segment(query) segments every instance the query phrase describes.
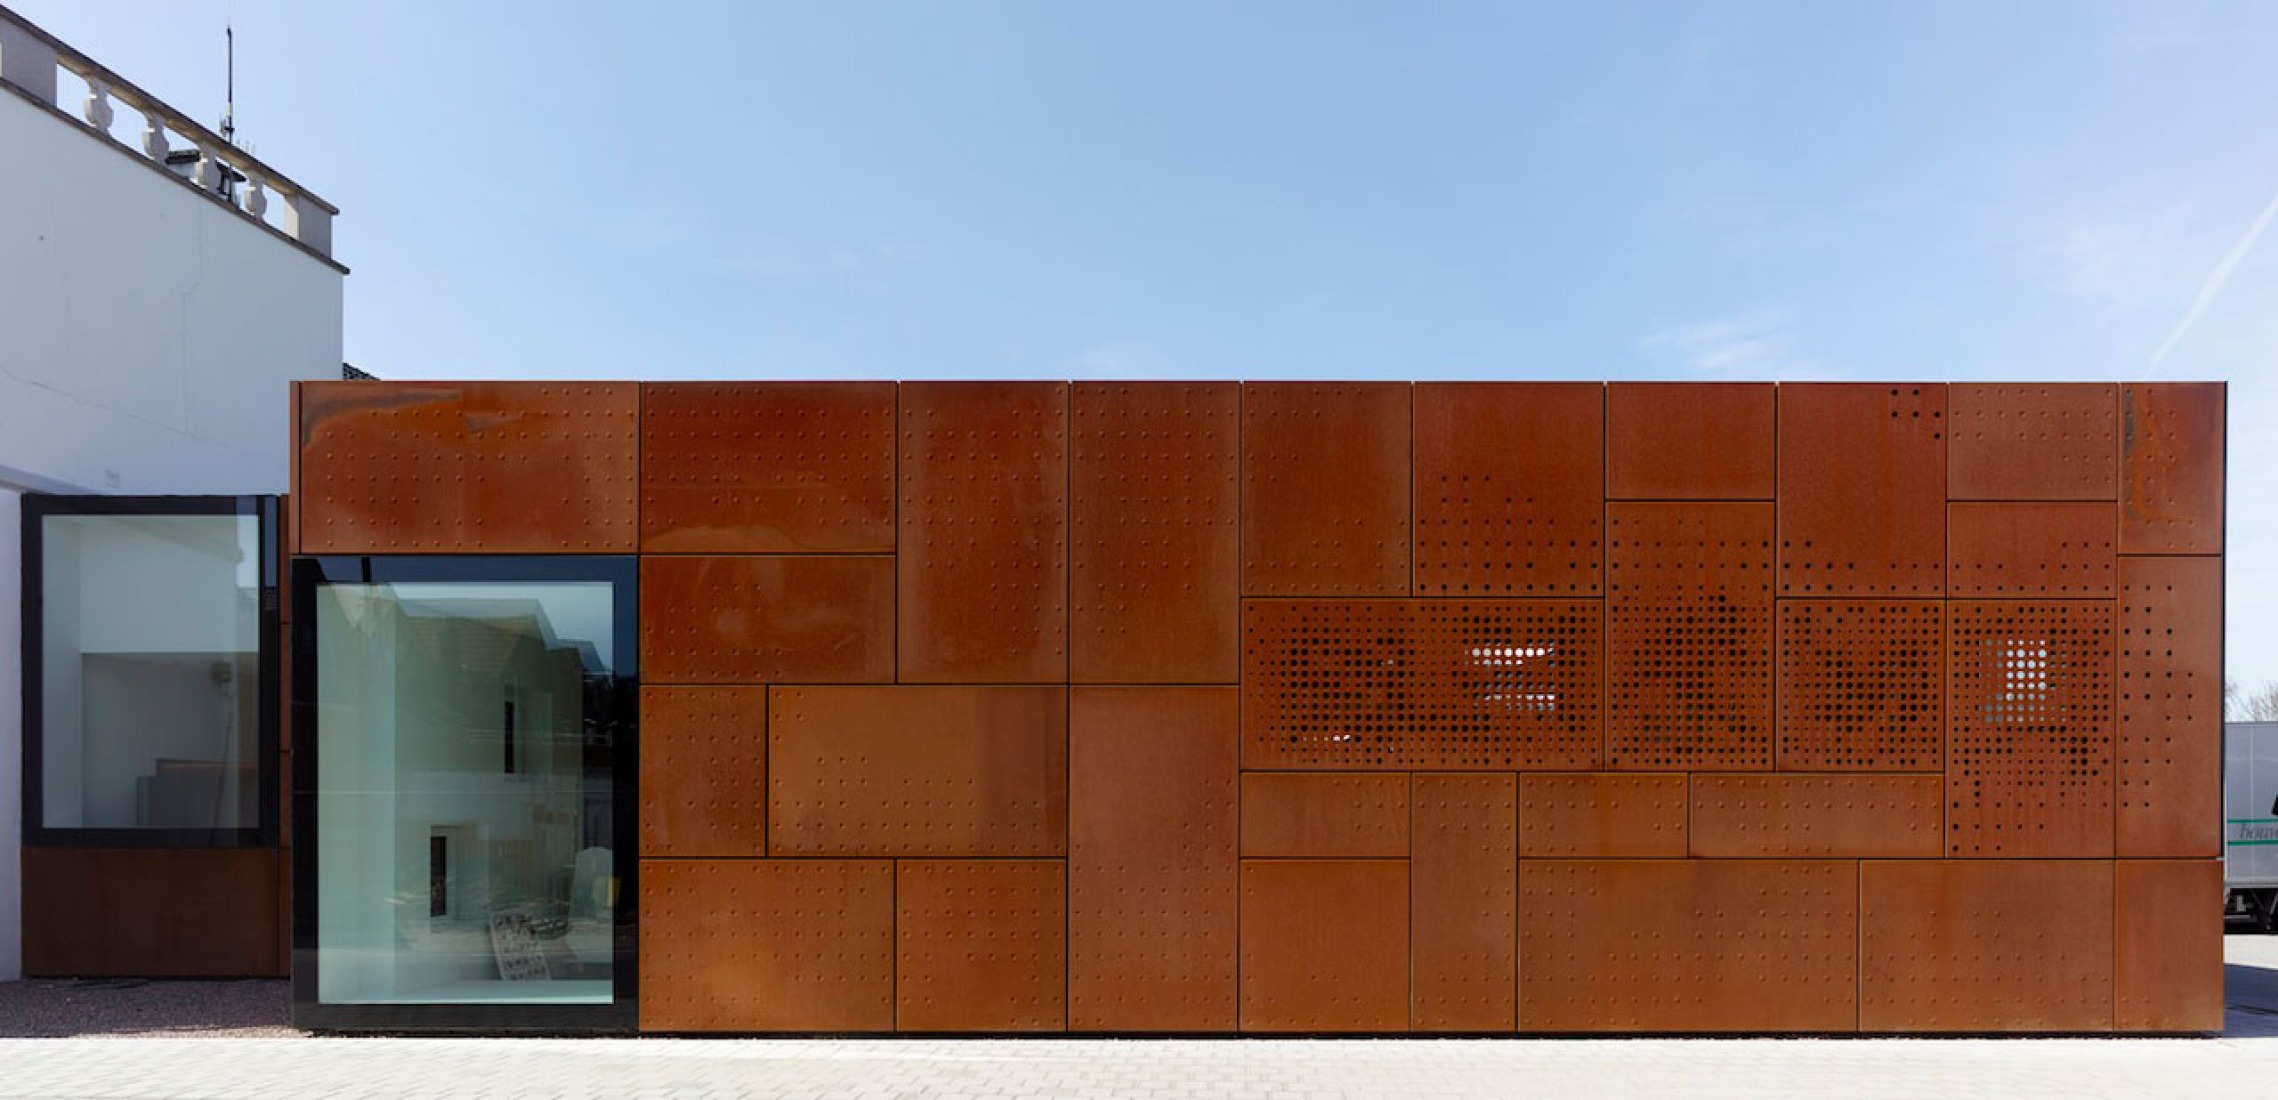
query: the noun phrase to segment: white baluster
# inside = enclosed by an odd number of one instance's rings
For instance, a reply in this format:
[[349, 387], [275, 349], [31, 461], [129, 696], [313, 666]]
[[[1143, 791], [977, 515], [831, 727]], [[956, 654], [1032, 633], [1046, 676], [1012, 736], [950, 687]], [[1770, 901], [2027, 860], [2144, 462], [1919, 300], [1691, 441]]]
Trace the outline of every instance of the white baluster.
[[268, 204], [267, 198], [260, 178], [256, 176], [248, 179], [248, 187], [243, 199], [243, 209], [256, 218], [263, 218]]
[[143, 152], [153, 161], [164, 167], [170, 147], [165, 128], [156, 114], [145, 109], [145, 125], [141, 143]]
[[83, 104], [83, 116], [90, 125], [107, 136], [114, 119], [114, 109], [109, 99], [108, 86], [101, 80], [89, 79], [87, 94]]
[[198, 148], [199, 157], [193, 171], [192, 180], [201, 190], [214, 191], [216, 186], [216, 164], [212, 155], [201, 144]]

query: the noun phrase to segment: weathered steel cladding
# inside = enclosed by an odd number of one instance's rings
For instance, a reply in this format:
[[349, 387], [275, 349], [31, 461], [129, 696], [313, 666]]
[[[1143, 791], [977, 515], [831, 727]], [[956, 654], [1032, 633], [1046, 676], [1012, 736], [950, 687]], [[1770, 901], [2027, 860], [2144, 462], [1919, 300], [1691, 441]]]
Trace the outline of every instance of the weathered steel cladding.
[[1412, 479], [1414, 589], [1419, 596], [1593, 596], [1600, 592], [1604, 509], [1604, 386], [1578, 383], [1420, 383], [1415, 386]]
[[1231, 687], [1078, 687], [1071, 691], [1069, 765], [1069, 1027], [1076, 1031], [1227, 1032], [1236, 1028], [1236, 979], [1239, 734], [1236, 691]]
[[898, 677], [902, 682], [1049, 683], [1067, 680], [1068, 386], [1060, 383], [934, 383], [903, 383], [900, 396], [898, 587]]
[[302, 498], [298, 551], [307, 554], [457, 554], [632, 553], [638, 544], [639, 387], [629, 384], [487, 382], [374, 384], [361, 382], [301, 382], [296, 495]]
[[1070, 503], [1070, 679], [1077, 683], [1234, 683], [1238, 675], [1240, 388], [1234, 383], [1079, 383], [1072, 392], [1073, 454]]
[[642, 553], [641, 1027], [661, 1032], [1004, 1032], [2200, 1031], [2220, 1027], [2220, 946], [2214, 923], [2221, 652], [2223, 388], [2219, 385], [1107, 383], [303, 386], [293, 513], [307, 553]]

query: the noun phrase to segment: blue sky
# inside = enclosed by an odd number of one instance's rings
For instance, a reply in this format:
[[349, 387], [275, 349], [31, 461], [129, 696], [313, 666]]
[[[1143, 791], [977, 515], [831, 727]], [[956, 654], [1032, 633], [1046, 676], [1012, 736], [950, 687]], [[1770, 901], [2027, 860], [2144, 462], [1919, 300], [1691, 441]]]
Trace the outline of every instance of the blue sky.
[[2223, 379], [2231, 381], [2230, 668], [2245, 687], [2278, 680], [2271, 544], [2276, 449], [2256, 427], [2278, 406], [2278, 232], [2262, 240], [2278, 196], [2278, 4], [2123, 3], [1661, 4], [661, 4], [8, 0], [18, 11], [169, 101], [210, 121], [222, 104], [221, 23], [238, 26], [238, 124], [260, 155], [342, 207], [337, 252], [347, 264], [347, 358], [384, 377], [1100, 377]]

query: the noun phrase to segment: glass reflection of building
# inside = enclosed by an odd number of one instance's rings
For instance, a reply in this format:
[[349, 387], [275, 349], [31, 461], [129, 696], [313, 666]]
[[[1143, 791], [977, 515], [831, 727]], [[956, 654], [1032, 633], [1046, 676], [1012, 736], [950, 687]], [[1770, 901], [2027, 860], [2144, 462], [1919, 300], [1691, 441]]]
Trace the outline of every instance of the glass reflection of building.
[[[314, 623], [315, 781], [313, 799], [316, 855], [314, 1001], [323, 1005], [611, 1004], [618, 999], [624, 847], [620, 842], [618, 704], [629, 692], [629, 617], [619, 605], [631, 592], [613, 580], [366, 576], [374, 560], [350, 560], [305, 589]], [[415, 558], [395, 564], [421, 573]]]

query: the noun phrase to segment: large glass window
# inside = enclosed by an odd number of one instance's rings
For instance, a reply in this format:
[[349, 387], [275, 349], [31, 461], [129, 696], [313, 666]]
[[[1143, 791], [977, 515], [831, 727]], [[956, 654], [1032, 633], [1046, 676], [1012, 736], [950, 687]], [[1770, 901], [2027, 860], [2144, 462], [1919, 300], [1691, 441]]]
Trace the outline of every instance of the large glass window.
[[307, 558], [295, 564], [296, 1000], [310, 1025], [613, 1027], [630, 1020], [631, 962], [634, 573], [629, 558]]
[[274, 634], [274, 570], [269, 531], [274, 498], [29, 496], [24, 497], [26, 625], [26, 827], [33, 842], [222, 845], [264, 843], [275, 815], [274, 751], [276, 709], [263, 642]]

